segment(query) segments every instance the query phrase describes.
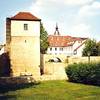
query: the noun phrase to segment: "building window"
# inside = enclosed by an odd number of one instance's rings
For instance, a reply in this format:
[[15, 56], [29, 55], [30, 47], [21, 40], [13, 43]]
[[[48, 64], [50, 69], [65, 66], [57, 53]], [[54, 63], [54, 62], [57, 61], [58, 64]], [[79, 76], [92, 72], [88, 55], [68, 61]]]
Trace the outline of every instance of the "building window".
[[52, 51], [52, 48], [50, 48], [50, 51]]
[[55, 51], [57, 51], [57, 48], [55, 48]]
[[28, 30], [28, 24], [24, 24], [24, 30]]
[[63, 51], [63, 48], [60, 48], [60, 51]]
[[77, 54], [77, 50], [75, 50], [74, 53], [75, 56]]

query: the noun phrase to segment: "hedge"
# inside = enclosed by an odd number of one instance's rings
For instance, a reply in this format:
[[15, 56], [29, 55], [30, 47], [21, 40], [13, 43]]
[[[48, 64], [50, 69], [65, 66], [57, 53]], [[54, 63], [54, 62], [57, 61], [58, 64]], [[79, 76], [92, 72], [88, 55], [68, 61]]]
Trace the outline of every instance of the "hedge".
[[96, 63], [84, 63], [74, 64], [68, 65], [65, 69], [66, 73], [68, 77], [69, 81], [73, 82], [82, 83], [89, 84], [100, 85], [100, 62]]

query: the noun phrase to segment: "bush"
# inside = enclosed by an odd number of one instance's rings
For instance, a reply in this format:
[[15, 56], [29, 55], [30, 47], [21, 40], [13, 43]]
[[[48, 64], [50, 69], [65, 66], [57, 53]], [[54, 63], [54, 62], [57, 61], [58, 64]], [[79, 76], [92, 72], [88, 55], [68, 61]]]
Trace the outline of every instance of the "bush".
[[67, 75], [69, 79], [69, 81], [73, 82], [82, 83], [89, 84], [100, 85], [100, 62], [98, 63], [84, 63], [74, 64], [68, 65], [65, 69]]

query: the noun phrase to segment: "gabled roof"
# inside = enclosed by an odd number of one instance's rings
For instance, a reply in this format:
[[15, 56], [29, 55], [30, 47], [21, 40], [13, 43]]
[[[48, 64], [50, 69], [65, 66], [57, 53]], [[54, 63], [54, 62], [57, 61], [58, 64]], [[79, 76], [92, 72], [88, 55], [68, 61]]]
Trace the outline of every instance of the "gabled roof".
[[22, 20], [35, 21], [40, 21], [42, 20], [33, 15], [29, 12], [20, 12], [14, 16], [9, 19], [14, 20]]
[[76, 51], [81, 47], [81, 46], [85, 44], [86, 41], [83, 42], [83, 43], [79, 45], [76, 49], [73, 50]]
[[49, 35], [48, 38], [49, 46], [52, 47], [63, 47], [72, 46], [75, 42], [76, 41], [83, 41], [87, 39], [87, 38], [71, 37], [72, 36], [59, 36], [53, 35]]

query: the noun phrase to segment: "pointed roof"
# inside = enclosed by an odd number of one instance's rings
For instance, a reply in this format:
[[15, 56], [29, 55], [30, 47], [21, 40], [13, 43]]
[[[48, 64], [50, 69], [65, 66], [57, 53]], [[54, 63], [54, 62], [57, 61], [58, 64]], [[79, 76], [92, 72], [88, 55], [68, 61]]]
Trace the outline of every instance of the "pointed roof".
[[58, 26], [56, 22], [56, 26], [55, 30], [54, 35], [60, 35], [58, 28]]
[[22, 20], [35, 21], [40, 21], [42, 20], [38, 18], [29, 12], [20, 12], [14, 16], [9, 19], [14, 20]]

